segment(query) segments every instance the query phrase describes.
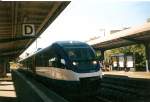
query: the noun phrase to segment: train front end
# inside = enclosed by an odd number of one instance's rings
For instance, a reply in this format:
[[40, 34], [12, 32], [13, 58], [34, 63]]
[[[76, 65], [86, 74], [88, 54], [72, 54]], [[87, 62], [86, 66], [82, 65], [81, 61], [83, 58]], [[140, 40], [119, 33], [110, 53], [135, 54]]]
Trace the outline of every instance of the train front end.
[[92, 94], [97, 93], [100, 86], [100, 82], [102, 77], [102, 74], [100, 66], [99, 61], [96, 57], [95, 51], [88, 45], [84, 43], [85, 44], [80, 43], [82, 44], [71, 44], [74, 46], [70, 46], [64, 47], [64, 49], [68, 57], [68, 60], [66, 66], [67, 69], [70, 70], [70, 74], [72, 78], [72, 83], [77, 83], [72, 85], [74, 85], [74, 89], [78, 92], [85, 94]]

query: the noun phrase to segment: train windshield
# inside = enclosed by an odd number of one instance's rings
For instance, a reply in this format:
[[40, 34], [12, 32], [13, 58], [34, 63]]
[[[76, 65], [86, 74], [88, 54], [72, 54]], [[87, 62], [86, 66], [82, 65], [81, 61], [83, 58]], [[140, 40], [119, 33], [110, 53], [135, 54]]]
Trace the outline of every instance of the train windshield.
[[95, 54], [94, 54], [93, 50], [92, 50], [88, 47], [69, 47], [65, 48], [65, 49], [68, 55], [71, 60], [91, 60], [95, 58]]

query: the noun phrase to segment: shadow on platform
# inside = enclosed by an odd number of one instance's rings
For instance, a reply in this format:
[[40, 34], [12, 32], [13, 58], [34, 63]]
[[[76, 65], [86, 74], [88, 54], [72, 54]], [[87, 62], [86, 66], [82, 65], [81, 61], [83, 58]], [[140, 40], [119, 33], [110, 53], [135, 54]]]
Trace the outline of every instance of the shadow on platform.
[[0, 102], [18, 102], [16, 98], [12, 97], [0, 97]]
[[15, 90], [14, 83], [12, 79], [10, 72], [9, 75], [8, 73], [6, 77], [0, 77], [0, 102], [18, 102], [17, 99]]

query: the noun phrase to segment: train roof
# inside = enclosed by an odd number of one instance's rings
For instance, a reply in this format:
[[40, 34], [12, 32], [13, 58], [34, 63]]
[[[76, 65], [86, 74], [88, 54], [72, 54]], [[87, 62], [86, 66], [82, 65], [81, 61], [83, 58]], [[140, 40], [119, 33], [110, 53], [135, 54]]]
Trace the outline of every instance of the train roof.
[[78, 47], [89, 47], [89, 45], [84, 42], [76, 41], [57, 41], [53, 43], [49, 46], [43, 49], [41, 49], [32, 54], [21, 60], [19, 62], [31, 57], [34, 55], [35, 55], [41, 52], [45, 51], [51, 47], [54, 46], [67, 47], [73, 47], [71, 46]]
[[81, 47], [85, 46], [83, 47], [88, 47], [89, 45], [83, 42], [77, 41], [58, 41], [53, 44], [56, 44], [62, 47], [69, 47], [73, 46], [77, 47], [81, 46]]

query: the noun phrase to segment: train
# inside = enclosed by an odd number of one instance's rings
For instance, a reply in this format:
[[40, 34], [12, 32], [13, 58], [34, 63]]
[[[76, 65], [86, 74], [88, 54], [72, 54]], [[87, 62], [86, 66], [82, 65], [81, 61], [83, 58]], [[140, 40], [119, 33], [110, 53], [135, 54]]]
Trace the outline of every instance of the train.
[[102, 76], [101, 65], [100, 67], [99, 61], [99, 57], [96, 56], [96, 53], [93, 48], [86, 43], [85, 42], [75, 41], [57, 41], [52, 44], [46, 48], [42, 49], [31, 55], [19, 61], [22, 65], [22, 69], [30, 72], [34, 74], [38, 80], [51, 88], [56, 89], [56, 91], [60, 92], [73, 93], [77, 93], [77, 94], [81, 93], [88, 94], [95, 93], [97, 92], [99, 87], [100, 87], [100, 83]]

